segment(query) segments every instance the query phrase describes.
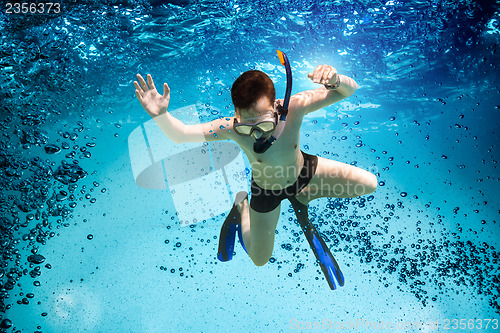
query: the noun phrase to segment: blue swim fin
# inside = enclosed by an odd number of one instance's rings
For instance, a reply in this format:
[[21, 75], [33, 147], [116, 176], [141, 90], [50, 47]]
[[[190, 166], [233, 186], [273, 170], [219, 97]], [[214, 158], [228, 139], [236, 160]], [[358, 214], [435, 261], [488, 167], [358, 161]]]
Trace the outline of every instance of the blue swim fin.
[[237, 194], [233, 206], [221, 228], [219, 240], [219, 244], [217, 258], [223, 262], [231, 260], [233, 256], [236, 232], [238, 232], [238, 237], [241, 244], [246, 253], [241, 232], [241, 215], [238, 210], [237, 205], [243, 201], [248, 198], [248, 192], [242, 191]]
[[344, 277], [337, 262], [317, 230], [309, 220], [308, 213], [308, 206], [301, 203], [294, 197], [290, 197], [289, 200], [293, 207], [299, 223], [307, 240], [317, 259], [328, 283], [332, 290], [336, 290], [335, 278], [340, 286], [344, 286]]

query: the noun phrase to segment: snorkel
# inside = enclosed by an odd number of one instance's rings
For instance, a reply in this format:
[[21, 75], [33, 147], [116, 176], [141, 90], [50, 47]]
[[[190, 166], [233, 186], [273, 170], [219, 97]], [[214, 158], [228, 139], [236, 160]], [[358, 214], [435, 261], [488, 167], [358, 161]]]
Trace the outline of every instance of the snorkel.
[[271, 146], [279, 137], [284, 130], [288, 109], [292, 86], [292, 79], [291, 68], [286, 54], [278, 50], [277, 49], [277, 53], [281, 64], [285, 67], [287, 80], [286, 91], [283, 106], [279, 105], [277, 107], [279, 116], [279, 120], [275, 130], [273, 134], [270, 138], [266, 140], [262, 139], [257, 139], [254, 145], [254, 152], [260, 154], [265, 153]]

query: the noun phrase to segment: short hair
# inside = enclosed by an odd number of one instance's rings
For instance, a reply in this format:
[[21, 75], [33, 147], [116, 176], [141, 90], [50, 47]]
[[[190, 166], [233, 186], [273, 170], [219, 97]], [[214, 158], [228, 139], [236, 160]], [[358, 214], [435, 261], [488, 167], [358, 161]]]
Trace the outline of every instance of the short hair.
[[275, 102], [275, 89], [272, 80], [264, 72], [257, 70], [249, 70], [240, 75], [234, 82], [231, 89], [231, 97], [235, 108], [242, 109], [247, 109], [253, 106], [260, 98], [264, 96], [268, 98], [273, 106]]

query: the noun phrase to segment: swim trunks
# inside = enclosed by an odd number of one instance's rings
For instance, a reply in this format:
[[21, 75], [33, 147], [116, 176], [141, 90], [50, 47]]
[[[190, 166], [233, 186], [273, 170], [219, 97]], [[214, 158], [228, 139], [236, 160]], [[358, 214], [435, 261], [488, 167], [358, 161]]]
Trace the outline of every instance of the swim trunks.
[[250, 207], [258, 212], [264, 213], [272, 211], [280, 204], [282, 200], [293, 197], [306, 187], [316, 172], [318, 157], [314, 155], [310, 155], [301, 151], [304, 159], [304, 164], [298, 177], [295, 183], [285, 188], [277, 190], [270, 190], [259, 187], [254, 181], [253, 175], [251, 182], [251, 194]]

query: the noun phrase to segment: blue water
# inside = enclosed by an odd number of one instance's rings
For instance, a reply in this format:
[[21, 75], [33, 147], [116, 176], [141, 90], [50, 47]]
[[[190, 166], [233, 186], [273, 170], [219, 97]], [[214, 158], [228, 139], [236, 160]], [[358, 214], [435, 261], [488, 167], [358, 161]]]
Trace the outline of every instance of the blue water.
[[[288, 1], [110, 1], [63, 1], [60, 14], [8, 14], [4, 6], [0, 15], [0, 126], [3, 132], [0, 144], [1, 218], [0, 325], [7, 332], [251, 332], [340, 331], [372, 332], [386, 331], [390, 323], [395, 331], [435, 332], [440, 331], [499, 332], [499, 240], [500, 188], [498, 168], [500, 127], [499, 1]], [[140, 188], [134, 180], [128, 137], [150, 119], [133, 95], [135, 74], [152, 74], [157, 87], [167, 81], [172, 91], [171, 110], [198, 104], [200, 119], [183, 119], [194, 124], [234, 114], [229, 91], [234, 80], [246, 69], [263, 69], [275, 82], [278, 99], [285, 94], [285, 77], [274, 50], [287, 52], [294, 75], [293, 93], [317, 88], [306, 76], [319, 64], [328, 64], [359, 83], [356, 93], [343, 101], [306, 116], [301, 131], [301, 148], [306, 152], [358, 166], [376, 174], [380, 185], [371, 196], [349, 199], [323, 198], [310, 203], [310, 216], [340, 264], [347, 283], [331, 292], [294, 218], [292, 207], [283, 202], [272, 261], [257, 268], [237, 244], [233, 260], [222, 264], [216, 259], [219, 230], [225, 216], [208, 217], [189, 227], [180, 227], [171, 191]], [[221, 199], [229, 212], [231, 203]]]

